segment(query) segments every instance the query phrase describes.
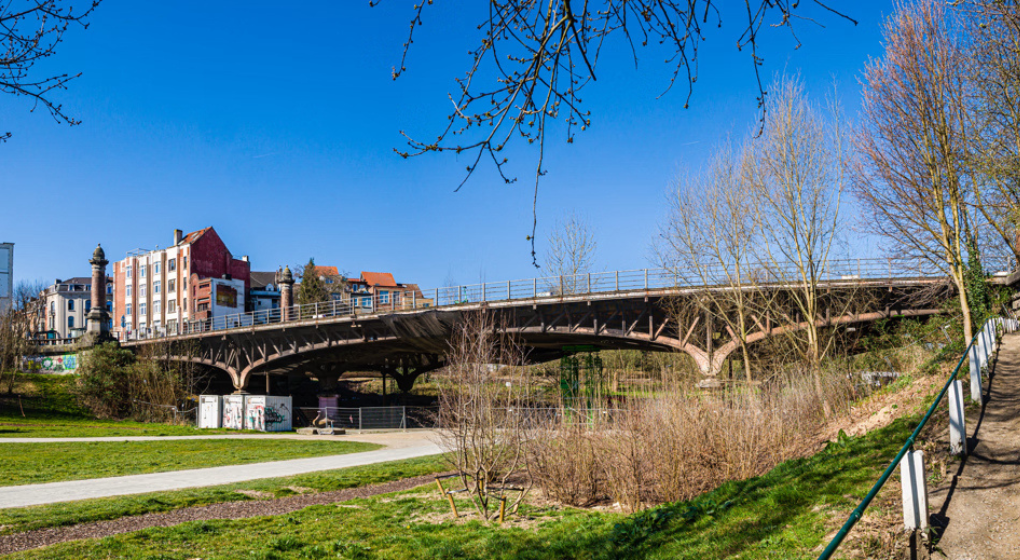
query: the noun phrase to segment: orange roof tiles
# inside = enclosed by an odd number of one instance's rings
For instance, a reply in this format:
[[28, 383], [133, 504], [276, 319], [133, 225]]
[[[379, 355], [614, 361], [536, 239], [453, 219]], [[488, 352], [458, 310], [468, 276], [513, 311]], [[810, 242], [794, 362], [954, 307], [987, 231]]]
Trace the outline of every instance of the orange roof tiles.
[[200, 238], [208, 231], [212, 229], [212, 227], [207, 227], [200, 230], [195, 231], [188, 234], [182, 239], [182, 243], [190, 244], [196, 242]]
[[336, 277], [340, 276], [339, 272], [337, 267], [333, 266], [315, 266], [315, 269], [320, 275], [330, 277]]
[[391, 273], [383, 273], [369, 272], [361, 271], [361, 277], [369, 286], [398, 287]]

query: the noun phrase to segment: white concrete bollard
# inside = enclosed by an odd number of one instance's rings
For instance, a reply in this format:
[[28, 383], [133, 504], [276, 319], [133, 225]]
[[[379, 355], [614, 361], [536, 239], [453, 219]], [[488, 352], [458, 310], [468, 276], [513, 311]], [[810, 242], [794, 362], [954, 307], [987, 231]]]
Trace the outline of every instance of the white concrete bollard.
[[962, 387], [962, 382], [959, 380], [955, 380], [950, 384], [949, 391], [950, 435], [950, 453], [954, 455], [962, 455], [966, 453], [966, 433]]
[[973, 402], [982, 402], [982, 394], [981, 367], [979, 363], [976, 347], [972, 347], [968, 353], [970, 373], [970, 380], [971, 398]]
[[905, 529], [910, 530], [925, 530], [928, 525], [928, 512], [926, 478], [922, 450], [908, 452], [900, 462], [904, 519]]

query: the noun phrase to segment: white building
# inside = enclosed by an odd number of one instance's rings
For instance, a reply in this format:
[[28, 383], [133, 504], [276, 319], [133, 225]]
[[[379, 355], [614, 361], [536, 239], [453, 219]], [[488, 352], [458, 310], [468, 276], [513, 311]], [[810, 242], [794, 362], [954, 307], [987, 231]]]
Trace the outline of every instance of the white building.
[[10, 310], [12, 306], [13, 288], [13, 243], [0, 243], [0, 315]]
[[[91, 277], [77, 277], [64, 280], [57, 279], [55, 283], [40, 293], [40, 299], [44, 339], [69, 339], [78, 338], [84, 334], [86, 327], [86, 317], [91, 308]], [[107, 280], [107, 312], [112, 311], [113, 283]]]

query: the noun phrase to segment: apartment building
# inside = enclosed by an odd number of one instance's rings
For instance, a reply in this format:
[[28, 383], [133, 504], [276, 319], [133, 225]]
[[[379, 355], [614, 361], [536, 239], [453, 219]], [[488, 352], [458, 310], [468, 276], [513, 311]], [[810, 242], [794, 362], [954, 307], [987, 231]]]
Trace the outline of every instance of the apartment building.
[[[165, 249], [129, 251], [126, 258], [113, 264], [114, 291], [113, 296], [113, 335], [121, 340], [167, 334], [176, 334], [184, 324], [199, 320], [206, 320], [214, 316], [243, 313], [245, 297], [250, 287], [250, 264], [246, 256], [235, 259], [215, 230], [210, 227], [184, 235], [180, 230], [174, 230], [173, 244]], [[230, 299], [229, 294], [231, 289], [241, 294]]]
[[[85, 332], [87, 324], [87, 315], [91, 310], [92, 300], [91, 295], [92, 277], [75, 277], [64, 280], [56, 279], [54, 283], [39, 294], [39, 303], [37, 308], [40, 318], [41, 332], [37, 332], [36, 336], [47, 339], [71, 339], [81, 337]], [[106, 286], [107, 294], [107, 311], [112, 313], [112, 296], [113, 290], [112, 279], [108, 278]]]

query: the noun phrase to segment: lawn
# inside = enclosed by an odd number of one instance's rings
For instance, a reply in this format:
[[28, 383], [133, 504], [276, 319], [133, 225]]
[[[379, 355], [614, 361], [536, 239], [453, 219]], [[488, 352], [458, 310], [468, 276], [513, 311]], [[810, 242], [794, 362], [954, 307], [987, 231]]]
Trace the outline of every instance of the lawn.
[[74, 375], [30, 374], [18, 374], [14, 395], [0, 394], [0, 437], [100, 437], [192, 435], [205, 435], [219, 433], [239, 433], [231, 430], [200, 430], [190, 425], [153, 424], [127, 421], [99, 420], [92, 417], [87, 411], [78, 406], [70, 390], [78, 377]]
[[367, 443], [340, 441], [316, 441], [273, 439], [211, 439], [206, 440], [128, 441], [32, 443], [0, 443], [0, 486], [8, 486], [181, 470], [186, 469], [232, 465], [369, 451], [382, 446]]
[[238, 493], [243, 490], [263, 492], [278, 498], [295, 494], [293, 488], [300, 488], [319, 492], [340, 490], [440, 472], [448, 469], [448, 464], [440, 455], [279, 478], [265, 479], [227, 485], [63, 503], [23, 508], [0, 509], [0, 534], [8, 534], [37, 529], [114, 519], [129, 516], [170, 511], [181, 508], [255, 499], [249, 495]]
[[[169, 528], [155, 528], [94, 541], [71, 542], [10, 556], [14, 558], [70, 559], [75, 558], [171, 559], [300, 558], [371, 558], [388, 559], [447, 558], [484, 559], [611, 559], [814, 558], [824, 539], [867, 491], [910, 432], [917, 418], [897, 421], [862, 438], [847, 439], [814, 456], [785, 462], [765, 475], [744, 481], [729, 483], [694, 500], [664, 505], [631, 516], [566, 508], [530, 507], [523, 511], [530, 520], [526, 525], [516, 520], [504, 528], [473, 521], [450, 523], [448, 506], [431, 485], [407, 492], [353, 501], [337, 506], [313, 506], [288, 515], [228, 521], [192, 522]], [[468, 503], [462, 500], [460, 511], [471, 511]]]

